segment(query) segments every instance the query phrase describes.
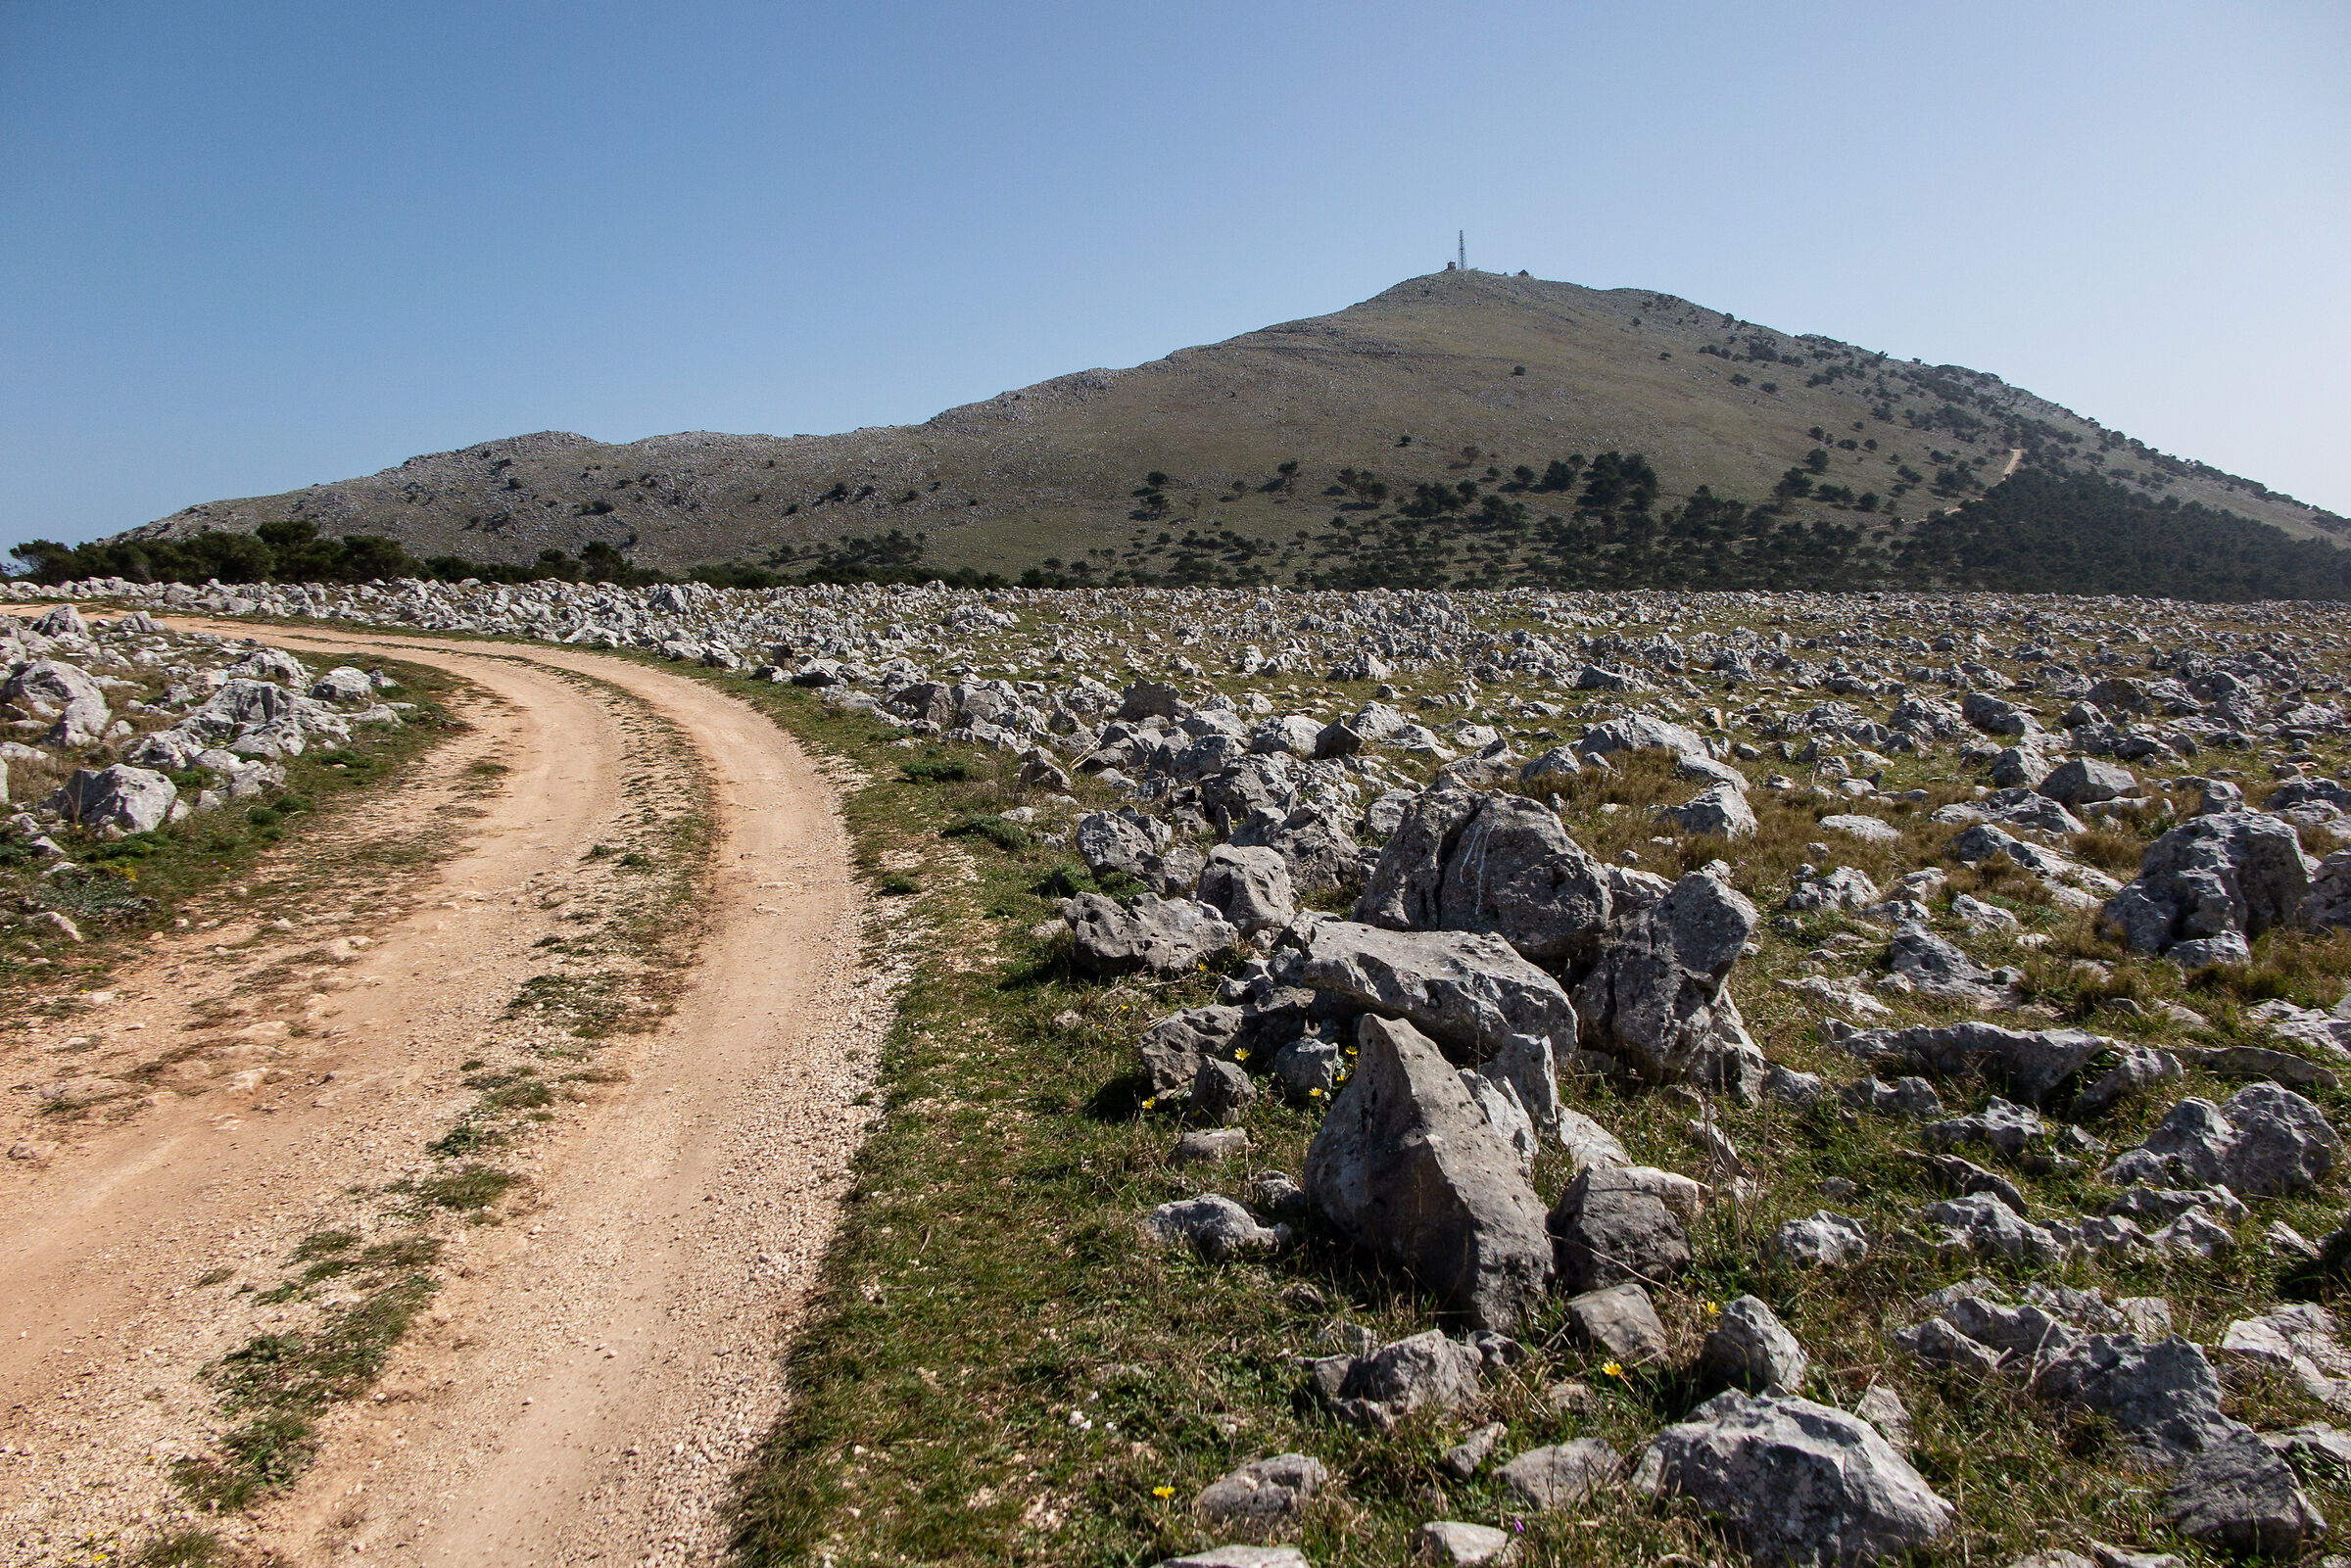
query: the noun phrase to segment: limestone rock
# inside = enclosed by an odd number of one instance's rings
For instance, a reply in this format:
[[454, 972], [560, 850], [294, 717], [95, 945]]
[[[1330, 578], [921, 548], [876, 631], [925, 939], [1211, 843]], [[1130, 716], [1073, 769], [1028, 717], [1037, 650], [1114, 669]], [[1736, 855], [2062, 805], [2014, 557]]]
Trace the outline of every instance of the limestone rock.
[[1556, 1267], [1562, 1288], [1578, 1294], [1621, 1284], [1663, 1283], [1688, 1269], [1693, 1258], [1683, 1226], [1660, 1196], [1621, 1170], [1588, 1167], [1571, 1182], [1547, 1219], [1556, 1247]]
[[1209, 1262], [1224, 1262], [1249, 1254], [1276, 1251], [1288, 1241], [1286, 1227], [1268, 1228], [1258, 1224], [1240, 1205], [1227, 1198], [1213, 1194], [1159, 1205], [1144, 1217], [1144, 1229], [1154, 1240], [1166, 1245], [1188, 1243]]
[[1076, 936], [1073, 955], [1079, 968], [1091, 974], [1108, 976], [1139, 970], [1162, 975], [1184, 974], [1198, 968], [1238, 941], [1241, 934], [1215, 910], [1194, 900], [1163, 900], [1138, 893], [1121, 904], [1099, 894], [1082, 893], [1064, 902], [1063, 915]]
[[1719, 1321], [1703, 1341], [1699, 1357], [1699, 1376], [1711, 1385], [1736, 1387], [1753, 1393], [1802, 1391], [1809, 1361], [1800, 1344], [1763, 1302], [1750, 1294], [1724, 1305]]
[[1494, 1130], [1436, 1047], [1409, 1023], [1368, 1015], [1359, 1024], [1357, 1069], [1319, 1128], [1307, 1154], [1304, 1186], [1333, 1224], [1358, 1245], [1408, 1269], [1451, 1309], [1476, 1327], [1508, 1333], [1542, 1295], [1552, 1273], [1553, 1257], [1541, 1208], [1514, 1154]]
[[2306, 1542], [2326, 1536], [2327, 1523], [2303, 1489], [2292, 1466], [2250, 1430], [2238, 1428], [2217, 1437], [2205, 1449], [2185, 1461], [2163, 1499], [2164, 1515], [2181, 1536], [2242, 1556], [2294, 1557]]
[[1867, 1563], [1929, 1544], [1956, 1521], [1956, 1513], [1878, 1432], [1856, 1416], [1791, 1396], [1751, 1397], [1734, 1391], [1719, 1395], [1695, 1409], [1689, 1419], [1661, 1430], [1638, 1462], [1631, 1485], [1644, 1494], [1686, 1497], [1725, 1524], [1757, 1563], [1815, 1565]]
[[1206, 1487], [1194, 1501], [1195, 1512], [1209, 1525], [1253, 1538], [1271, 1537], [1295, 1528], [1306, 1504], [1329, 1479], [1325, 1466], [1314, 1457], [1292, 1452], [1245, 1463]]
[[1569, 1509], [1580, 1505], [1595, 1493], [1619, 1481], [1623, 1471], [1623, 1458], [1611, 1446], [1599, 1439], [1585, 1438], [1559, 1445], [1531, 1449], [1514, 1457], [1496, 1472], [1511, 1493], [1528, 1507], [1538, 1510]]
[[2179, 1102], [2138, 1147], [2124, 1154], [2105, 1169], [2104, 1179], [2116, 1185], [2223, 1186], [2241, 1197], [2288, 1195], [2314, 1185], [2329, 1172], [2341, 1154], [2341, 1141], [2317, 1106], [2294, 1092], [2272, 1083], [2249, 1084], [2220, 1106], [2194, 1096]]

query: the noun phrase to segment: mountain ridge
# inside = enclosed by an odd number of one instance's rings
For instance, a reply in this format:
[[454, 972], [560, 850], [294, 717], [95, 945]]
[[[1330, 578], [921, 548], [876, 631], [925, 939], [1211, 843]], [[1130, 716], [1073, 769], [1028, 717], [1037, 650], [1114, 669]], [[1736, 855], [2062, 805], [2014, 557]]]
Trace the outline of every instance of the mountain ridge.
[[[2209, 466], [2166, 456], [1988, 372], [1899, 360], [1817, 334], [1787, 334], [1665, 294], [1451, 270], [1409, 279], [1340, 311], [1268, 326], [1130, 367], [1082, 369], [942, 410], [922, 423], [790, 437], [690, 430], [618, 445], [570, 432], [541, 431], [415, 456], [375, 474], [271, 495], [202, 502], [118, 537], [172, 539], [286, 518], [313, 522], [324, 535], [385, 535], [414, 552], [514, 563], [601, 542], [651, 567], [737, 559], [788, 566], [867, 537], [922, 535], [927, 562], [1010, 571], [1068, 556], [1100, 576], [1140, 571], [1157, 536], [1183, 528], [1247, 541], [1268, 571], [1307, 559], [1298, 538], [1344, 473], [1396, 475], [1395, 490], [1611, 451], [1641, 453], [1655, 468], [1663, 501], [1709, 492], [1855, 527], [1891, 549], [1925, 517], [1995, 483], [2009, 463], [2098, 472], [2146, 493], [2229, 509], [2298, 538], [2344, 538], [2345, 520]], [[1787, 475], [1814, 462], [1802, 494], [1789, 494]]]

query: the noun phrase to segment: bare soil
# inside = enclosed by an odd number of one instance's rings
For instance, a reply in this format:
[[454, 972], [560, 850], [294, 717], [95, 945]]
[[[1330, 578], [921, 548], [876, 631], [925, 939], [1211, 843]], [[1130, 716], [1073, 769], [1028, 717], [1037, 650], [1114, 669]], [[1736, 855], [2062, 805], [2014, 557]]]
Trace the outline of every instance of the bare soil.
[[463, 735], [349, 831], [395, 841], [435, 840], [421, 867], [393, 864], [320, 909], [225, 909], [221, 926], [168, 936], [116, 983], [0, 1046], [12, 1085], [76, 1071], [153, 1087], [66, 1120], [12, 1094], [0, 1138], [23, 1151], [0, 1175], [0, 1553], [13, 1563], [87, 1561], [190, 1523], [171, 1461], [204, 1453], [227, 1423], [203, 1370], [257, 1332], [298, 1332], [318, 1318], [317, 1295], [261, 1305], [303, 1238], [367, 1218], [474, 1100], [462, 1079], [488, 1054], [552, 1031], [516, 1000], [613, 895], [606, 850], [662, 815], [707, 814], [707, 859], [674, 945], [690, 956], [646, 1032], [612, 1035], [555, 1107], [497, 1155], [522, 1181], [477, 1224], [444, 1216], [436, 1294], [367, 1396], [326, 1414], [319, 1456], [292, 1489], [245, 1515], [202, 1522], [253, 1556], [304, 1565], [361, 1552], [434, 1564], [710, 1561], [722, 1549], [732, 1474], [783, 1405], [779, 1345], [801, 1311], [842, 1198], [888, 1001], [887, 978], [871, 968], [836, 790], [787, 735], [746, 706], [693, 679], [589, 653], [271, 628], [266, 641], [358, 663], [369, 649], [454, 671], [478, 687]]

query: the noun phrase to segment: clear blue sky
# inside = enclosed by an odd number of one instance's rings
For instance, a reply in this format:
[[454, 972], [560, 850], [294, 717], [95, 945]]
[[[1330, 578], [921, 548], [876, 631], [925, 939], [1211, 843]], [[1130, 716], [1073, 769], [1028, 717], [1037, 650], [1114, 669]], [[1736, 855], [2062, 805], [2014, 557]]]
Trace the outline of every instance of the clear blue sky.
[[2351, 513], [2351, 6], [2308, 4], [401, 4], [0, 1], [0, 543], [94, 537], [207, 499], [337, 479], [491, 437], [554, 427], [616, 441], [692, 428], [793, 434], [912, 420], [1005, 388], [1336, 309], [1443, 262], [1466, 226], [1473, 264], [1602, 286], [1656, 287], [1771, 325], [1993, 371], [2141, 438]]

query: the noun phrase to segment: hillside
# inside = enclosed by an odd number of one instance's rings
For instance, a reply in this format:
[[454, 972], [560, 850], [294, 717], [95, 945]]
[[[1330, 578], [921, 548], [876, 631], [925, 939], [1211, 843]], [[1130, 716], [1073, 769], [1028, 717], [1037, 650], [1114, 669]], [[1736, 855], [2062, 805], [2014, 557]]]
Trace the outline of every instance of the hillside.
[[1087, 370], [943, 412], [922, 425], [789, 438], [694, 432], [615, 446], [550, 431], [419, 457], [368, 477], [278, 495], [201, 503], [133, 532], [148, 539], [308, 519], [327, 535], [383, 534], [417, 555], [517, 563], [601, 542], [640, 565], [672, 569], [730, 559], [792, 569], [898, 563], [1015, 572], [1037, 565], [1101, 582], [1125, 576], [1362, 580], [1361, 521], [1405, 522], [1387, 506], [1432, 485], [1517, 491], [1535, 527], [1544, 516], [1540, 478], [1554, 462], [1618, 451], [1645, 458], [1659, 505], [1699, 491], [1854, 530], [1868, 555], [1898, 547], [1917, 520], [1995, 484], [2012, 465], [2103, 474], [2151, 496], [2227, 510], [2302, 538], [2339, 536], [2344, 520], [2239, 478], [2157, 452], [1982, 371], [1909, 363], [1818, 336], [1795, 337], [1665, 295], [1451, 270], [1415, 279], [1336, 313], [1268, 328], [1127, 370]]

